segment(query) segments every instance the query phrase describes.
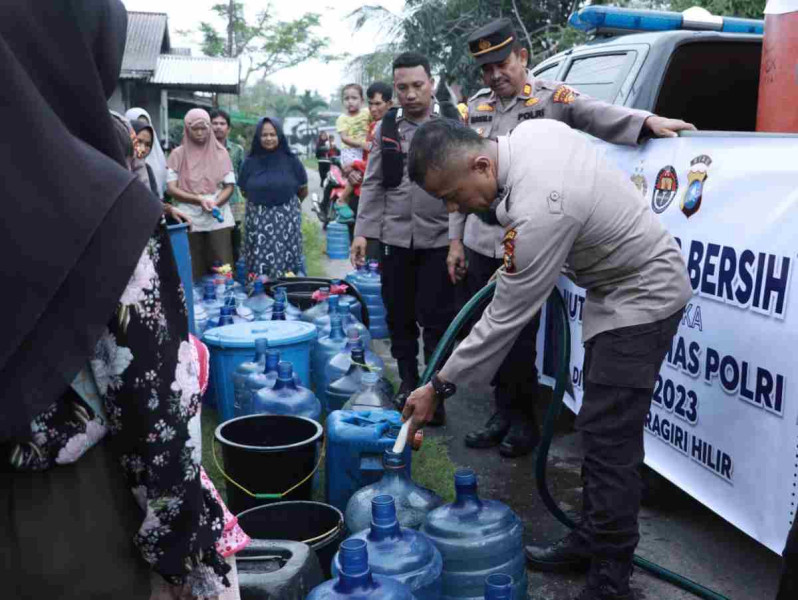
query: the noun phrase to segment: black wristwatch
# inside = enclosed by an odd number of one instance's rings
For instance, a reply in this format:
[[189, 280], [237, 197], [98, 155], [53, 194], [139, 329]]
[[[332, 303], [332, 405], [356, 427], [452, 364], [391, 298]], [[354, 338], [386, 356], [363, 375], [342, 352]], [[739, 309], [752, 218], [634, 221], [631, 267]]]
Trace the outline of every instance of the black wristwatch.
[[439, 399], [445, 399], [452, 396], [456, 393], [456, 385], [452, 383], [442, 381], [438, 376], [437, 372], [431, 377], [431, 383], [435, 392]]

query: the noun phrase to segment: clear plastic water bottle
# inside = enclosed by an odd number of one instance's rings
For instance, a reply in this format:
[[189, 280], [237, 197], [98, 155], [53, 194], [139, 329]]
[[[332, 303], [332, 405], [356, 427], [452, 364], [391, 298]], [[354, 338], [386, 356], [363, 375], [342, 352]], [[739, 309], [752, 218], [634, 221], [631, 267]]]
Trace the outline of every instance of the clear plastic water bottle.
[[266, 320], [265, 315], [268, 313], [274, 302], [265, 292], [264, 284], [261, 280], [257, 279], [254, 283], [252, 296], [244, 304], [252, 311], [254, 320], [259, 321]]
[[390, 398], [379, 388], [380, 376], [378, 372], [374, 371], [366, 371], [361, 373], [360, 377], [361, 381], [360, 389], [348, 399], [342, 410], [363, 411], [368, 411], [377, 409], [392, 410], [395, 409]]
[[325, 374], [327, 381], [334, 381], [348, 372], [352, 362], [352, 350], [356, 347], [362, 348], [364, 353], [365, 363], [371, 368], [378, 368], [384, 371], [384, 362], [376, 353], [365, 347], [359, 333], [356, 329], [351, 328], [346, 332], [347, 338], [347, 342], [345, 347], [335, 356], [330, 360], [326, 367]]
[[[351, 313], [350, 306], [356, 301], [349, 296], [343, 296], [339, 298], [337, 312], [341, 317], [343, 330], [347, 333], [350, 328], [356, 329], [363, 342], [364, 348], [371, 348], [371, 335], [368, 329]], [[315, 324], [319, 330], [319, 338], [329, 334], [331, 328], [329, 314], [325, 317], [317, 320]]]
[[[297, 308], [289, 303], [286, 290], [279, 287], [274, 289], [274, 303], [271, 307], [264, 320], [285, 320], [292, 321], [301, 319], [301, 311]], [[279, 301], [282, 301], [282, 311], [284, 314], [284, 318], [275, 319], [272, 314], [275, 310]]]
[[194, 296], [194, 319], [197, 336], [201, 337], [208, 325], [208, 315], [203, 304], [202, 296], [197, 292]]

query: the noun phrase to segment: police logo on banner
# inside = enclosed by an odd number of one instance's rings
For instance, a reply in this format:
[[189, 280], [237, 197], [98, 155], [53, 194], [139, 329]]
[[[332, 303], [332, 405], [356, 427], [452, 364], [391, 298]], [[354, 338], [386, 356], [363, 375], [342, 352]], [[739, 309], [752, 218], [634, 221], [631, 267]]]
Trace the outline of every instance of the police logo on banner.
[[648, 189], [648, 183], [643, 173], [643, 167], [642, 163], [636, 168], [630, 179], [635, 186], [641, 194], [644, 199], [647, 195]]
[[681, 202], [681, 210], [688, 219], [699, 210], [701, 205], [703, 193], [703, 187], [708, 175], [708, 169], [712, 162], [711, 158], [706, 155], [699, 155], [690, 161], [690, 169], [688, 173], [688, 185]]
[[660, 214], [666, 210], [675, 198], [678, 190], [678, 178], [674, 167], [670, 166], [666, 166], [659, 171], [654, 184], [652, 199], [652, 209], [655, 213]]

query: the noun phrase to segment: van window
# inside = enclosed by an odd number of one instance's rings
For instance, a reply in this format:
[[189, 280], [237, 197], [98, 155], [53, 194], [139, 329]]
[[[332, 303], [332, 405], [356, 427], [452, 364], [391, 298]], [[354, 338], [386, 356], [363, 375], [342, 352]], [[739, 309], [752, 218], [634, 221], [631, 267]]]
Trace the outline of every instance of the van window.
[[542, 69], [538, 71], [533, 71], [534, 76], [546, 80], [551, 80], [555, 78], [560, 65], [560, 62], [547, 65]]
[[761, 55], [761, 42], [706, 41], [683, 44], [674, 50], [664, 75], [654, 110], [657, 114], [673, 118], [679, 118], [695, 124], [698, 129], [722, 131], [755, 131]]
[[601, 54], [577, 58], [573, 60], [563, 81], [579, 91], [595, 98], [609, 102], [613, 101], [618, 89], [629, 70], [634, 56], [632, 52], [610, 54]]

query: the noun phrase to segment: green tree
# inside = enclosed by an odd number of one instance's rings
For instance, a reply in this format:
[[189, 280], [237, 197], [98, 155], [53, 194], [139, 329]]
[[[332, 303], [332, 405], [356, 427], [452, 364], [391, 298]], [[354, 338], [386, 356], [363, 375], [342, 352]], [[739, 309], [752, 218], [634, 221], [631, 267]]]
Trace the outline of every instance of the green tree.
[[314, 31], [320, 24], [320, 16], [315, 13], [308, 13], [293, 21], [279, 21], [273, 16], [271, 4], [258, 13], [254, 21], [247, 21], [243, 2], [230, 1], [213, 5], [212, 12], [227, 24], [224, 32], [219, 31], [212, 23], [201, 22], [199, 30], [203, 37], [202, 52], [209, 56], [221, 56], [241, 59], [247, 63], [242, 72], [241, 83], [244, 88], [254, 73], [260, 73], [261, 80], [281, 70], [295, 66], [309, 59], [331, 60], [335, 57], [324, 54], [330, 39], [319, 35]]
[[306, 139], [305, 143], [309, 146], [309, 141], [315, 137], [316, 131], [314, 127], [321, 119], [320, 111], [328, 107], [328, 103], [315, 92], [311, 95], [311, 91], [306, 91], [292, 107], [292, 109], [304, 117], [306, 125]]

